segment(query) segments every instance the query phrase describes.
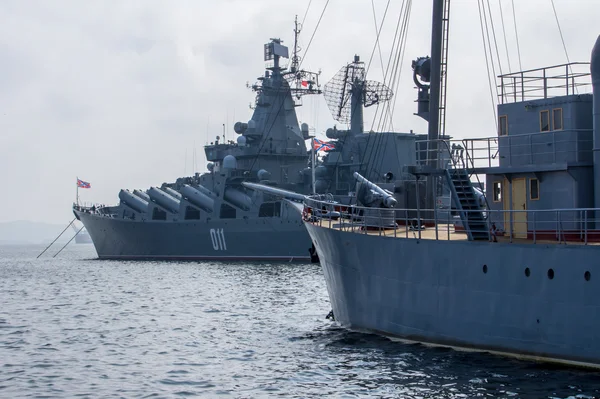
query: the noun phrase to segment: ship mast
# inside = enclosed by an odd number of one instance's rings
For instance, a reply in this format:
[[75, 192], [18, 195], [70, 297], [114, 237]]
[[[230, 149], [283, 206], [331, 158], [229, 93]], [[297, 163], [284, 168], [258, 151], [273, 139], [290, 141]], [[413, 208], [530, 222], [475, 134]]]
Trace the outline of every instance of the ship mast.
[[437, 167], [437, 141], [439, 137], [439, 119], [441, 72], [441, 63], [443, 36], [443, 26], [444, 4], [445, 0], [433, 0], [432, 25], [431, 56], [431, 69], [428, 130], [428, 137], [431, 152], [429, 154], [430, 165], [435, 168]]
[[[433, 0], [432, 21], [431, 60], [431, 76], [428, 129], [428, 152], [429, 166], [434, 169], [438, 168], [438, 145], [440, 122], [440, 98], [442, 45], [444, 37], [444, 3], [450, 0]], [[434, 209], [436, 205], [437, 187], [438, 177], [434, 175], [427, 176], [426, 195], [426, 209]]]
[[298, 23], [297, 16], [296, 14], [294, 24], [295, 22], [294, 33], [294, 41], [293, 58], [292, 56], [290, 71], [294, 74], [298, 69], [300, 58], [298, 55], [298, 53], [300, 49], [298, 45], [298, 39], [301, 29], [301, 28]]
[[[269, 43], [265, 44], [264, 53], [264, 61], [273, 61], [273, 66], [266, 68], [273, 73], [258, 79], [262, 82], [266, 78], [270, 77], [275, 78], [283, 77], [288, 83], [285, 87], [283, 85], [281, 90], [290, 91], [296, 99], [300, 99], [303, 95], [310, 94], [321, 94], [320, 84], [318, 79], [320, 72], [316, 73], [301, 69], [301, 64], [302, 58], [299, 54], [301, 49], [298, 44], [299, 37], [302, 27], [298, 22], [296, 15], [294, 33], [294, 47], [290, 64], [288, 64], [289, 68], [280, 66], [280, 57], [289, 58], [289, 52], [287, 47], [283, 45], [283, 41], [278, 38], [271, 38]], [[248, 87], [259, 93], [262, 89], [262, 83], [256, 83]], [[302, 104], [294, 104], [298, 106]]]
[[[413, 73], [413, 79], [418, 89], [418, 96], [417, 100], [418, 108], [416, 115], [420, 116], [428, 122], [428, 135], [425, 164], [432, 171], [438, 168], [438, 143], [441, 129], [444, 136], [445, 124], [445, 85], [446, 78], [445, 74], [447, 58], [447, 48], [450, 0], [433, 0], [432, 19], [431, 57], [420, 57], [413, 61], [412, 65]], [[433, 210], [435, 206], [435, 198], [437, 194], [437, 176], [427, 173], [425, 205], [425, 209]]]

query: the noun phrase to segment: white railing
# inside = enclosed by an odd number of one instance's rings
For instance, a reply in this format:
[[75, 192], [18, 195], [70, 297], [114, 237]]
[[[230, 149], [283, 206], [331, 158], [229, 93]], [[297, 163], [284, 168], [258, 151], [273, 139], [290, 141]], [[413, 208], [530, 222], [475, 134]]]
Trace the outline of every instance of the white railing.
[[[305, 200], [303, 216], [305, 221], [324, 227], [357, 234], [362, 234], [419, 239], [448, 240], [467, 240], [467, 235], [462, 220], [446, 211], [422, 209], [405, 209], [371, 208], [356, 206], [348, 206], [312, 198]], [[479, 213], [478, 217], [472, 220], [471, 232], [473, 236], [487, 237], [491, 240], [512, 243], [577, 243], [586, 244], [595, 242], [600, 243], [600, 209], [590, 208], [575, 209], [531, 210], [493, 210], [475, 211], [463, 210], [466, 218], [470, 219], [472, 214]], [[331, 219], [333, 214], [337, 219]], [[434, 215], [426, 219], [427, 215]]]

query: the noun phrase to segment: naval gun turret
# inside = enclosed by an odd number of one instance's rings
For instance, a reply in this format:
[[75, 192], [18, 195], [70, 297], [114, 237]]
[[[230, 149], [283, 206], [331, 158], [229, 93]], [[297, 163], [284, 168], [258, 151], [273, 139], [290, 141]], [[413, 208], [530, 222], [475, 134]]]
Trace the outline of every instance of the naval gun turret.
[[393, 209], [396, 205], [397, 201], [391, 192], [382, 188], [363, 177], [356, 171], [353, 175], [358, 182], [357, 199], [364, 208], [357, 208], [353, 209], [354, 216], [352, 217], [363, 219], [365, 227], [386, 228], [393, 228], [396, 226], [395, 215], [395, 210]]
[[357, 191], [359, 192], [358, 198], [365, 206], [372, 207], [379, 207], [392, 208], [398, 203], [391, 192], [382, 188], [366, 179], [357, 172], [354, 172], [353, 176], [361, 185], [361, 189]]

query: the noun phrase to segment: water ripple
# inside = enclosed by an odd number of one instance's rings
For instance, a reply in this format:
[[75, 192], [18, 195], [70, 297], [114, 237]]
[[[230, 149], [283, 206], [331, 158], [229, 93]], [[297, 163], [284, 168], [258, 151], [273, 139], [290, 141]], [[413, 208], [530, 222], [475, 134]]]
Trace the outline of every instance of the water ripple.
[[425, 398], [461, 398], [484, 397], [519, 398], [600, 398], [600, 376], [596, 373], [556, 368], [483, 354], [463, 352], [396, 342], [374, 335], [347, 331], [324, 319], [330, 308], [321, 269], [315, 265], [271, 264], [242, 264], [97, 261], [90, 246], [73, 244], [56, 258], [35, 258], [42, 247], [0, 247], [0, 397], [92, 397], [113, 398], [215, 397], [254, 398], [269, 397], [302, 398], [338, 397]]

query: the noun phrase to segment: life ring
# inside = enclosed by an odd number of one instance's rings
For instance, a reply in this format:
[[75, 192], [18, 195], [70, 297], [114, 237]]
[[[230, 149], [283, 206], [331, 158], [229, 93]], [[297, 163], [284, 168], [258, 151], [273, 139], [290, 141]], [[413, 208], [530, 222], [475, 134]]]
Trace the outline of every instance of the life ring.
[[302, 214], [304, 220], [309, 220], [310, 208], [306, 206], [304, 206]]

